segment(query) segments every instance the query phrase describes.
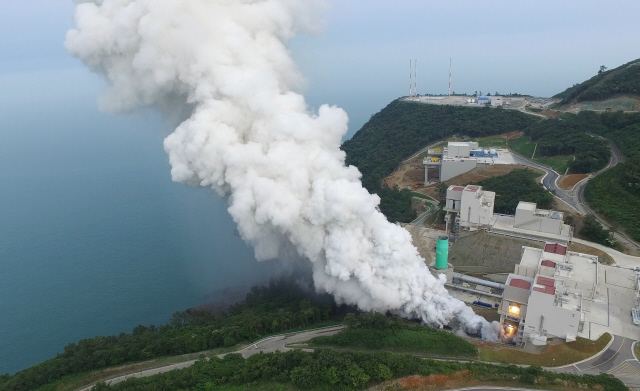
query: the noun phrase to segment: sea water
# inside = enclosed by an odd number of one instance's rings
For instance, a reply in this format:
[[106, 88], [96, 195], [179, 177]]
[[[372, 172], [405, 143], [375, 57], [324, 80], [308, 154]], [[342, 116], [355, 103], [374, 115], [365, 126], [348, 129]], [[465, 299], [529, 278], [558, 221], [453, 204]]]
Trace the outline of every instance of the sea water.
[[5, 95], [0, 110], [0, 373], [12, 373], [55, 356], [68, 343], [95, 336], [129, 332], [138, 324], [162, 324], [170, 320], [172, 313], [222, 298], [226, 288], [245, 288], [278, 275], [280, 269], [277, 263], [256, 263], [251, 249], [234, 233], [235, 225], [227, 213], [225, 201], [207, 189], [190, 187], [171, 182], [169, 161], [161, 145], [169, 127], [154, 113], [114, 116], [98, 112], [93, 96], [85, 101], [36, 101], [31, 105], [12, 106]]

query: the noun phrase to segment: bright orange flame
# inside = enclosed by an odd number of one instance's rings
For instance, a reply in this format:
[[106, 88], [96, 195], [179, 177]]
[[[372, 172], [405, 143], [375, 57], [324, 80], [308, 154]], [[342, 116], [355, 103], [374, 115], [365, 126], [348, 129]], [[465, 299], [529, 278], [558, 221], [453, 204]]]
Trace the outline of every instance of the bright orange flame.
[[516, 315], [519, 315], [520, 309], [520, 307], [516, 306], [510, 306], [509, 308], [509, 312]]

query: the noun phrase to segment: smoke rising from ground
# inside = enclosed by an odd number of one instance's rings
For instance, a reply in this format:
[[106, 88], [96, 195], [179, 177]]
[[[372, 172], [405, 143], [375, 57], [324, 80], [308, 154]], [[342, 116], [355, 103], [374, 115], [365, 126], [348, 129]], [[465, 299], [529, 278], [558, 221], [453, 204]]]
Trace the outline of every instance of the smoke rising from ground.
[[108, 80], [110, 87], [100, 102], [103, 109], [116, 112], [151, 106], [159, 107], [167, 112], [187, 111], [190, 115], [164, 142], [174, 181], [209, 187], [229, 200], [229, 210], [243, 239], [254, 247], [257, 259], [261, 261], [282, 257], [310, 262], [316, 289], [333, 295], [338, 302], [356, 304], [363, 310], [389, 311], [437, 326], [460, 324], [463, 330], [494, 341], [497, 337], [496, 325], [487, 323], [462, 302], [450, 296], [440, 280], [432, 276], [404, 229], [390, 222], [376, 209], [380, 199], [362, 188], [358, 169], [345, 166], [345, 155], [339, 148], [349, 120], [346, 113], [337, 107], [324, 105], [315, 113], [310, 113], [302, 96], [295, 92], [304, 83], [284, 44], [299, 31], [318, 30], [317, 15], [323, 8], [323, 2], [312, 0], [103, 0], [94, 2], [78, 1], [75, 16], [76, 29], [69, 31], [65, 43], [68, 51]]

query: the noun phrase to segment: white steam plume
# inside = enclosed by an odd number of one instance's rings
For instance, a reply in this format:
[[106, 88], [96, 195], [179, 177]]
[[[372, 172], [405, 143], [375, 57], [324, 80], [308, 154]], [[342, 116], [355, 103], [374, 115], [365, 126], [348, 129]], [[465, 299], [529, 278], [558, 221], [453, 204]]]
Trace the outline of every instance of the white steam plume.
[[348, 123], [347, 113], [336, 107], [322, 106], [317, 114], [310, 114], [303, 97], [295, 92], [302, 80], [284, 44], [299, 30], [317, 29], [316, 15], [323, 7], [322, 2], [314, 0], [102, 0], [92, 2], [78, 1], [75, 16], [77, 28], [67, 33], [66, 49], [93, 70], [106, 76], [111, 87], [100, 102], [104, 110], [124, 111], [147, 106], [187, 110], [190, 115], [163, 143], [172, 167], [171, 173], [174, 181], [210, 187], [229, 200], [229, 210], [242, 237], [254, 247], [257, 259], [262, 261], [280, 257], [303, 259], [311, 265], [316, 289], [332, 294], [338, 302], [354, 304], [364, 310], [390, 311], [437, 326], [449, 325], [454, 319], [468, 332], [496, 340], [496, 325], [487, 323], [462, 302], [450, 296], [440, 280], [432, 276], [404, 229], [388, 221], [376, 208], [380, 200], [362, 187], [358, 169], [345, 166], [345, 155], [339, 148]]

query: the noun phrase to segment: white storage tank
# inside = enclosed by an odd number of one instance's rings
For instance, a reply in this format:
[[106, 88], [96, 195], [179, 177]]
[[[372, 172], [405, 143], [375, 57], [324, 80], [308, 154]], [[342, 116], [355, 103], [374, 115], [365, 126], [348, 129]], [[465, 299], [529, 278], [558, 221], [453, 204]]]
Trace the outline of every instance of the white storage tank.
[[491, 149], [490, 152], [491, 155], [495, 155], [497, 154], [495, 149]]

